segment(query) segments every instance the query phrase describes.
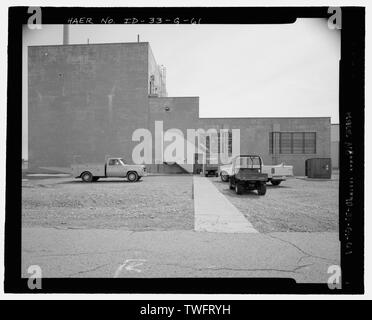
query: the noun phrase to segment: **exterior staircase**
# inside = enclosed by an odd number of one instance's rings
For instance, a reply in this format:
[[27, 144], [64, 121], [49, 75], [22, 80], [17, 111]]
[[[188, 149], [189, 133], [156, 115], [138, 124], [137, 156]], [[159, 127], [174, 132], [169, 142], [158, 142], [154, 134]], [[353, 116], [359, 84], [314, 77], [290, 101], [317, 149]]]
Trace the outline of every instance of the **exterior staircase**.
[[165, 162], [163, 163], [167, 166], [172, 166], [173, 168], [177, 168], [183, 173], [192, 174], [193, 172], [193, 165], [183, 164], [181, 164], [177, 162]]

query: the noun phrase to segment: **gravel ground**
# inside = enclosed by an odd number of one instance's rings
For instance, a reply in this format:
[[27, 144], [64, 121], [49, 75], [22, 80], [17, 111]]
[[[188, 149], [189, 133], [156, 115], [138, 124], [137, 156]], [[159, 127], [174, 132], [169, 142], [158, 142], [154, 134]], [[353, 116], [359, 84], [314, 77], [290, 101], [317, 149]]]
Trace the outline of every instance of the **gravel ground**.
[[22, 220], [23, 226], [33, 226], [71, 228], [89, 228], [122, 229], [139, 231], [144, 230], [189, 230], [194, 228], [194, 212], [192, 196], [192, 176], [155, 176], [147, 177], [136, 183], [129, 183], [122, 179], [103, 179], [95, 183], [86, 183], [70, 178], [30, 179], [22, 182]]
[[227, 199], [240, 210], [259, 232], [311, 232], [338, 231], [338, 188], [339, 182], [337, 178], [332, 180], [314, 180], [295, 178], [289, 179], [278, 186], [267, 185], [267, 192], [265, 196], [258, 196], [256, 191], [249, 191], [241, 195], [236, 195], [234, 191], [229, 189], [229, 184], [221, 182], [220, 178], [212, 178], [214, 184]]
[[[194, 211], [192, 195], [192, 176], [172, 175], [170, 176], [150, 176], [137, 183], [130, 183], [120, 179], [103, 179], [96, 183], [83, 183], [79, 180], [74, 180], [70, 178], [52, 178], [44, 179], [28, 177], [27, 181], [22, 181], [22, 221], [24, 226], [35, 226], [65, 228], [86, 228], [119, 229], [139, 231], [144, 230], [192, 230], [194, 226]], [[242, 195], [236, 195], [234, 191], [228, 189], [228, 183], [222, 183], [219, 178], [209, 178], [221, 193], [238, 208], [259, 232], [309, 232], [338, 231], [338, 179], [328, 180], [311, 180], [292, 178], [275, 187], [268, 184], [266, 196], [258, 196], [256, 192], [248, 192]]]

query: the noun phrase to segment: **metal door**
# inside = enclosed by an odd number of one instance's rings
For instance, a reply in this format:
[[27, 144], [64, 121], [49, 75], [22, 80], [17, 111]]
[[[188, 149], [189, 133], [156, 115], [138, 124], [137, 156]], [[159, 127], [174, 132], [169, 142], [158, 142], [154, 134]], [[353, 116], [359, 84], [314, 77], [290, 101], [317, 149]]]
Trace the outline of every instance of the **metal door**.
[[106, 171], [106, 175], [109, 177], [120, 177], [125, 176], [124, 167], [118, 160], [119, 159], [109, 159], [107, 165]]

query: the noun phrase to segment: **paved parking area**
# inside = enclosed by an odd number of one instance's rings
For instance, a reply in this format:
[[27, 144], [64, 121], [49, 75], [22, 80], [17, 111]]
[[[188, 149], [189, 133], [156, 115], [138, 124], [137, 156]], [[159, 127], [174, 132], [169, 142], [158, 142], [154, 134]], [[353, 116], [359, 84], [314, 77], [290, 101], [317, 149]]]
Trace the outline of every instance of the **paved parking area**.
[[254, 228], [261, 232], [338, 232], [338, 187], [339, 183], [338, 179], [328, 180], [316, 180], [292, 178], [284, 182], [278, 186], [267, 185], [267, 192], [265, 196], [258, 196], [256, 191], [247, 192], [242, 195], [237, 195], [233, 190], [229, 190], [229, 184], [223, 182], [218, 178], [209, 178], [221, 193], [251, 222]]

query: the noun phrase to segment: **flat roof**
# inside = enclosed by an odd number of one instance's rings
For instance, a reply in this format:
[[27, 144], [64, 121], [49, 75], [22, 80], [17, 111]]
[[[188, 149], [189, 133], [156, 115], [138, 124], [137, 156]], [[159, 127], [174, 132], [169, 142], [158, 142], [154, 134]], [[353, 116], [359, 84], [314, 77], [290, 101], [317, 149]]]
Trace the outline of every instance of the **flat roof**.
[[58, 47], [77, 46], [87, 46], [106, 45], [124, 45], [128, 44], [132, 45], [136, 44], [137, 45], [142, 45], [146, 44], [149, 45], [149, 42], [114, 42], [110, 43], [90, 43], [72, 44], [59, 44], [41, 45], [30, 45], [27, 47]]
[[150, 96], [149, 97], [149, 98], [160, 99], [169, 98], [173, 99], [184, 98], [201, 98], [198, 96], [188, 96], [172, 97], [166, 96], [166, 97]]
[[332, 118], [330, 116], [328, 117], [269, 117], [271, 116], [265, 117], [200, 117], [199, 115], [199, 119], [328, 119]]

